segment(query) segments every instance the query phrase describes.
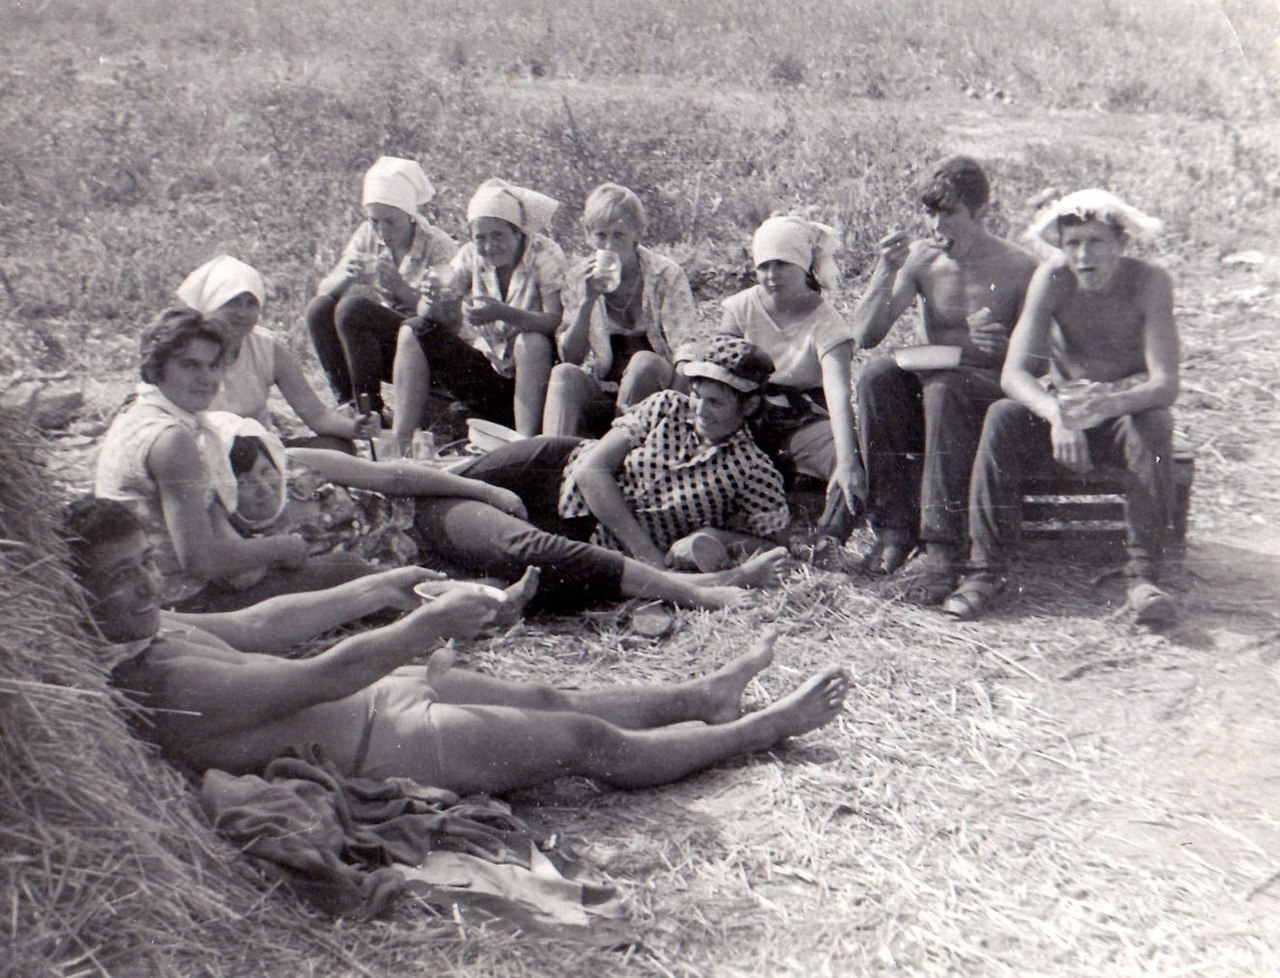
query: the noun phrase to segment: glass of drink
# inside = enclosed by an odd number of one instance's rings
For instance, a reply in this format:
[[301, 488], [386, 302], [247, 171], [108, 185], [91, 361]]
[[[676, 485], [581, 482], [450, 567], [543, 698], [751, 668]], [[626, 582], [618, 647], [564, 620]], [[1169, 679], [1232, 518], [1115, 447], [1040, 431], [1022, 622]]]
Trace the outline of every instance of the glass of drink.
[[592, 277], [596, 286], [601, 292], [608, 293], [617, 289], [621, 280], [621, 260], [619, 254], [611, 250], [603, 249], [595, 251]]
[[1094, 382], [1086, 379], [1077, 379], [1059, 383], [1056, 388], [1056, 396], [1059, 404], [1064, 426], [1069, 430], [1078, 430], [1085, 417], [1089, 405], [1097, 394], [1101, 393], [1100, 386]]

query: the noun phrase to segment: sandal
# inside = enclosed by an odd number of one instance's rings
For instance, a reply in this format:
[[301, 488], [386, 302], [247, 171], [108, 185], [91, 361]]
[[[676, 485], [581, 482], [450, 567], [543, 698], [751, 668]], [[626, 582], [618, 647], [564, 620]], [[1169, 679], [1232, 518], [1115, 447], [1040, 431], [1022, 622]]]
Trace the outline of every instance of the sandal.
[[1126, 593], [1129, 606], [1134, 613], [1136, 623], [1143, 625], [1157, 625], [1169, 623], [1177, 616], [1177, 606], [1172, 597], [1151, 581], [1144, 578], [1135, 579], [1129, 586]]
[[981, 617], [989, 608], [996, 597], [1003, 590], [1004, 582], [996, 577], [975, 575], [967, 578], [942, 602], [942, 611], [957, 619], [967, 621]]

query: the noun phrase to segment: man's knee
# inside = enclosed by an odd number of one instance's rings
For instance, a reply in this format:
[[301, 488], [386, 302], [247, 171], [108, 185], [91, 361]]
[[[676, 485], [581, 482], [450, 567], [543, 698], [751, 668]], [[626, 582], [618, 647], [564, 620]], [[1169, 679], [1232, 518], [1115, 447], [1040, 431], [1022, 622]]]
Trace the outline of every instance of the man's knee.
[[334, 312], [334, 321], [340, 336], [354, 330], [361, 330], [365, 328], [370, 308], [382, 308], [367, 296], [347, 294], [337, 301]]
[[335, 310], [339, 298], [328, 294], [315, 297], [307, 306], [304, 312], [304, 320], [310, 332], [314, 335], [319, 331], [333, 330], [334, 326]]
[[1118, 427], [1126, 459], [1133, 463], [1143, 464], [1152, 459], [1158, 464], [1172, 464], [1173, 422], [1172, 412], [1165, 408], [1153, 408], [1118, 418]]

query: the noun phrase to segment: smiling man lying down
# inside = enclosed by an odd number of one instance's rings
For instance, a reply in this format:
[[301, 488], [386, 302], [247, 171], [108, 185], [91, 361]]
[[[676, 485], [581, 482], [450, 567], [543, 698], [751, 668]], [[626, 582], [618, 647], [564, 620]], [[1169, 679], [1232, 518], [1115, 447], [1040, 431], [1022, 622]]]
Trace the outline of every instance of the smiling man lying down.
[[[830, 722], [840, 710], [849, 685], [844, 670], [832, 665], [764, 709], [743, 715], [739, 703], [746, 683], [771, 663], [774, 632], [767, 633], [755, 649], [706, 677], [677, 684], [580, 691], [555, 689], [547, 684], [507, 682], [456, 668], [428, 680], [427, 667], [408, 664], [447, 638], [470, 639], [495, 617], [505, 601], [522, 607], [536, 587], [536, 571], [509, 589], [502, 601], [471, 589], [446, 590], [436, 600], [422, 605], [411, 589], [436, 574], [420, 568], [405, 568], [370, 576], [325, 591], [282, 596], [237, 612], [199, 615], [160, 611], [157, 575], [142, 531], [127, 507], [109, 500], [84, 499], [71, 505], [66, 524], [75, 570], [88, 592], [95, 623], [108, 641], [112, 683], [150, 713], [148, 735], [171, 761], [197, 771], [215, 767], [234, 773], [256, 772], [291, 745], [314, 741], [345, 775], [378, 778], [398, 776], [461, 793], [507, 791], [575, 773], [627, 788], [667, 783], [742, 752], [764, 749]], [[311, 659], [285, 659], [274, 656], [330, 628], [385, 608], [409, 612], [391, 625], [352, 635]]]

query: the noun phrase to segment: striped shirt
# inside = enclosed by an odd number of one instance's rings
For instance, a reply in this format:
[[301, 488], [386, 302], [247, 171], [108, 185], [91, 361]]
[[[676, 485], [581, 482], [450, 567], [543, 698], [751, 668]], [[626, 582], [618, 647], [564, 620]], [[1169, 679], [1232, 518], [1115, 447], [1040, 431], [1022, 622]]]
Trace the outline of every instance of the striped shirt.
[[[726, 529], [767, 537], [781, 532], [789, 526], [790, 515], [780, 474], [744, 426], [723, 442], [710, 445], [698, 435], [692, 398], [674, 391], [663, 391], [653, 395], [615, 420], [613, 427], [626, 432], [631, 446], [616, 477], [631, 514], [658, 548], [665, 550], [674, 542], [700, 528]], [[591, 515], [576, 483], [576, 471], [593, 440], [577, 447], [566, 462], [559, 500], [559, 514], [567, 519]], [[614, 550], [623, 549], [615, 537], [603, 526], [596, 527], [590, 542]]]

